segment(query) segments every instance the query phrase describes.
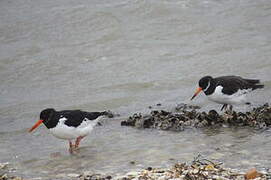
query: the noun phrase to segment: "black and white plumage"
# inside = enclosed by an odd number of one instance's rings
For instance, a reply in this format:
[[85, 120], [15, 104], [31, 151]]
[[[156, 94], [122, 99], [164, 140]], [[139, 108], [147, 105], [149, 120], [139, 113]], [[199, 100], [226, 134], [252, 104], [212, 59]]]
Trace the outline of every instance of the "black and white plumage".
[[[93, 129], [94, 127], [103, 116], [108, 114], [108, 112], [87, 112], [79, 110], [72, 110], [56, 111], [55, 109], [49, 108], [44, 110], [40, 113], [40, 120], [28, 131], [30, 132], [34, 130], [36, 128], [42, 123], [48, 128], [52, 135], [53, 135], [58, 138], [63, 139], [69, 140], [70, 148], [70, 152], [73, 153], [73, 151], [79, 147], [79, 142], [80, 144], [81, 139], [88, 135]], [[72, 140], [76, 139], [75, 143], [73, 145]]]
[[229, 105], [230, 105], [232, 109], [232, 105], [239, 104], [251, 104], [246, 101], [245, 95], [250, 92], [256, 89], [262, 88], [265, 86], [261, 84], [259, 84], [261, 80], [255, 79], [246, 79], [239, 76], [223, 76], [215, 78], [213, 78], [210, 76], [205, 76], [199, 80], [199, 87], [191, 99], [191, 100], [197, 96], [202, 90], [208, 98], [210, 100], [223, 105], [221, 111]]

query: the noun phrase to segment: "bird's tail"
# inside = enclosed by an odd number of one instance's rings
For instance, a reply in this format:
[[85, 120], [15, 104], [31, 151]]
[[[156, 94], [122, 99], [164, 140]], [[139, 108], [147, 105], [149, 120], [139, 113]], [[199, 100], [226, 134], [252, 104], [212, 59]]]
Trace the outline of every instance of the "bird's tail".
[[251, 84], [256, 84], [260, 83], [260, 80], [258, 79], [243, 79], [246, 81]]
[[85, 115], [88, 119], [93, 120], [101, 116], [106, 116], [110, 118], [113, 118], [115, 115], [110, 111], [104, 111], [102, 112], [85, 112]]
[[264, 88], [264, 85], [262, 84], [256, 84], [258, 85], [253, 85], [252, 90], [263, 88]]
[[[106, 116], [109, 118], [113, 118], [114, 116], [114, 114], [110, 111], [105, 111], [101, 112], [97, 112], [100, 114], [98, 115], [99, 117]], [[98, 122], [98, 125], [102, 125], [102, 123], [100, 122]]]
[[243, 79], [246, 81], [250, 84], [251, 84], [252, 90], [263, 88], [264, 88], [264, 85], [263, 84], [259, 84], [260, 82], [260, 80], [258, 79]]
[[114, 116], [114, 114], [110, 111], [104, 111], [100, 113], [102, 114], [101, 115], [107, 116], [109, 118], [113, 118]]

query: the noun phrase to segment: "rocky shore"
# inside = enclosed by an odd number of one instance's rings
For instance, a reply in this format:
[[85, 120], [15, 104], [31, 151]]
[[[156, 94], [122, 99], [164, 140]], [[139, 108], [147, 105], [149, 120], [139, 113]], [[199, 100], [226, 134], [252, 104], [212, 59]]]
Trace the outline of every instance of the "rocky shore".
[[174, 111], [171, 112], [163, 110], [153, 110], [150, 114], [146, 114], [136, 113], [129, 117], [128, 119], [121, 122], [121, 126], [132, 126], [138, 128], [152, 128], [164, 130], [182, 131], [186, 128], [190, 128], [192, 127], [199, 128], [215, 126], [224, 126], [222, 125], [231, 126], [246, 126], [253, 127], [259, 129], [264, 129], [271, 126], [271, 107], [267, 103], [263, 105], [252, 110], [248, 112], [243, 112], [229, 111], [219, 114], [216, 110], [211, 110], [208, 112], [202, 112], [198, 111], [199, 107], [195, 106], [189, 106], [185, 104], [181, 104], [176, 107]]
[[130, 172], [123, 176], [116, 176], [97, 174], [86, 174], [88, 173], [83, 174], [78, 178], [81, 180], [110, 180], [108, 179], [117, 180], [246, 180], [250, 179], [261, 180], [267, 180], [271, 178], [271, 171], [270, 169], [261, 173], [254, 168], [246, 172], [242, 172], [233, 169], [225, 168], [220, 163], [216, 163], [209, 160], [202, 158], [199, 154], [190, 164], [184, 163], [175, 163], [172, 167], [168, 168], [157, 168], [149, 167], [145, 169], [138, 171], [134, 172]]
[[13, 170], [11, 167], [10, 168], [8, 163], [0, 163], [0, 180], [23, 180], [23, 178], [11, 175], [12, 174], [12, 170]]
[[[173, 111], [159, 110], [153, 110], [148, 114], [135, 113], [127, 119], [121, 122], [121, 126], [132, 126], [138, 128], [152, 128], [164, 130], [182, 131], [187, 128], [221, 127], [222, 126], [246, 126], [259, 129], [263, 129], [271, 127], [271, 107], [269, 104], [265, 104], [259, 107], [255, 108], [248, 112], [242, 112], [228, 111], [221, 113], [216, 112], [215, 110], [211, 110], [208, 112], [201, 112], [199, 106], [192, 106], [185, 104], [179, 104]], [[147, 167], [144, 169], [127, 173], [122, 175], [108, 174], [98, 174], [94, 172], [88, 171], [76, 174], [68, 174], [61, 177], [61, 179], [84, 180], [107, 180], [111, 179], [116, 180], [195, 180], [245, 180], [249, 179], [264, 180], [271, 179], [271, 168], [266, 168], [263, 170], [250, 169], [246, 173], [239, 170], [226, 168], [220, 163], [205, 159], [199, 155], [190, 163], [177, 163], [167, 168], [151, 167]], [[27, 180], [25, 178], [13, 176], [12, 167], [6, 163], [0, 163], [0, 180]], [[116, 116], [114, 113], [108, 113], [112, 117]]]
[[[61, 179], [74, 180], [246, 180], [250, 179], [259, 180], [266, 180], [271, 179], [271, 169], [266, 169], [262, 171], [259, 171], [254, 168], [244, 172], [234, 169], [227, 168], [223, 167], [222, 163], [209, 160], [204, 158], [200, 154], [190, 163], [177, 163], [168, 168], [150, 167], [141, 170], [129, 172], [123, 175], [119, 175], [94, 173], [91, 171], [87, 171], [80, 174], [69, 174], [61, 176]], [[33, 178], [27, 179], [10, 175], [10, 167], [6, 164], [0, 164], [0, 180], [30, 180]], [[38, 180], [37, 179], [41, 180], [44, 178], [36, 177], [32, 179]], [[56, 179], [60, 179], [57, 176]]]

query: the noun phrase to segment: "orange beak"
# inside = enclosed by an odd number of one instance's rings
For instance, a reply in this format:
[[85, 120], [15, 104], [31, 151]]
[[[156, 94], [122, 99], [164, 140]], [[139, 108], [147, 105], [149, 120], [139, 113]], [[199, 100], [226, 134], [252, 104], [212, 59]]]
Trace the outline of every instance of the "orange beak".
[[195, 98], [202, 90], [203, 89], [199, 87], [196, 91], [192, 98], [191, 99], [191, 100]]
[[29, 132], [31, 132], [39, 126], [43, 121], [44, 120], [40, 120], [36, 122], [34, 126], [33, 125], [31, 129], [29, 129]]

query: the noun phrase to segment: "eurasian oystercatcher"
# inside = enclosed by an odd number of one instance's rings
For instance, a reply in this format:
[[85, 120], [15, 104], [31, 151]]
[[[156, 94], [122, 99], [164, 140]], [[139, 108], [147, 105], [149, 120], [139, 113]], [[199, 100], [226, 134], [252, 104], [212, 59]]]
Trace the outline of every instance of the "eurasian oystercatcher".
[[[36, 122], [36, 124], [28, 131], [31, 132], [41, 124], [43, 123], [55, 137], [62, 139], [70, 140], [69, 141], [69, 152], [72, 153], [79, 147], [80, 141], [92, 131], [94, 127], [98, 122], [104, 115], [108, 115], [108, 112], [87, 112], [79, 110], [71, 110], [57, 111], [53, 108], [49, 108], [44, 110], [40, 113], [40, 120]], [[73, 139], [76, 139], [74, 145], [72, 142]]]
[[259, 88], [263, 88], [264, 86], [263, 84], [259, 84], [261, 80], [255, 79], [245, 79], [239, 76], [223, 76], [215, 78], [213, 78], [210, 76], [205, 76], [199, 80], [199, 87], [196, 91], [191, 100], [197, 96], [202, 90], [208, 98], [210, 100], [223, 105], [221, 109], [221, 111], [225, 108], [226, 110], [228, 105], [230, 105], [230, 109], [232, 110], [232, 105], [237, 104], [250, 104], [250, 103], [246, 101], [245, 95], [250, 92], [254, 90]]

